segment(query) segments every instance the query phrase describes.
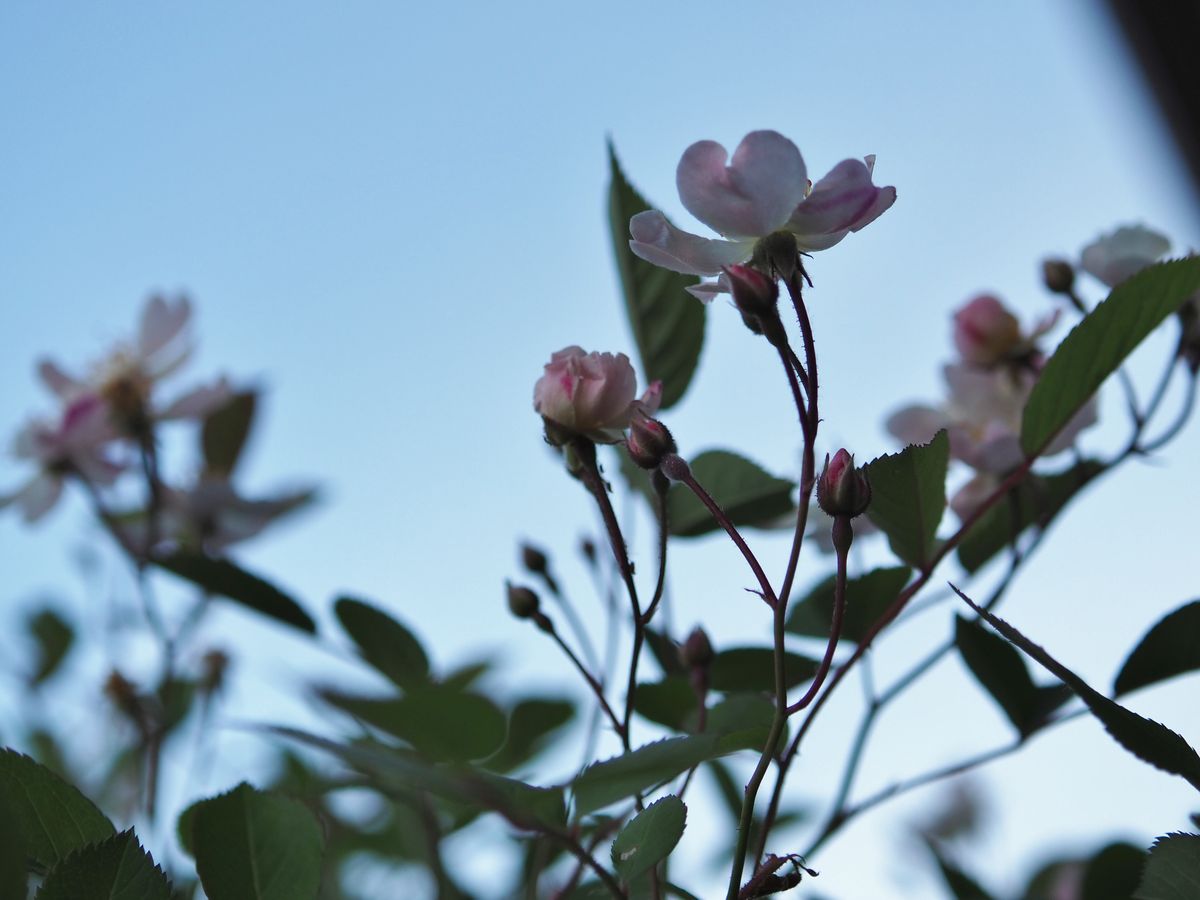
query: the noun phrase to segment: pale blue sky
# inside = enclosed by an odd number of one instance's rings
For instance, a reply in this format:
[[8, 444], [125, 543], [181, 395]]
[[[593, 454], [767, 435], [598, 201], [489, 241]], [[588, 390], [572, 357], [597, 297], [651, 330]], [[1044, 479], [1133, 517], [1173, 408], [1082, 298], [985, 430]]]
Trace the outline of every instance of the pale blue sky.
[[[880, 424], [890, 408], [936, 392], [952, 308], [980, 289], [995, 289], [1028, 319], [1051, 308], [1036, 275], [1043, 253], [1072, 254], [1103, 230], [1140, 220], [1170, 232], [1180, 249], [1198, 243], [1194, 201], [1121, 47], [1094, 3], [724, 3], [319, 4], [5, 4], [0, 22], [0, 430], [11, 431], [46, 402], [31, 374], [39, 353], [85, 361], [130, 328], [147, 291], [186, 289], [196, 302], [202, 350], [190, 372], [248, 374], [271, 390], [246, 473], [255, 488], [308, 477], [327, 489], [319, 512], [245, 549], [240, 558], [294, 589], [326, 624], [330, 597], [345, 588], [382, 601], [428, 637], [442, 661], [491, 652], [516, 665], [520, 684], [559, 683], [566, 668], [503, 610], [501, 581], [515, 574], [515, 539], [530, 536], [559, 553], [563, 575], [587, 598], [584, 572], [566, 556], [593, 519], [586, 498], [546, 454], [529, 399], [548, 354], [567, 344], [632, 353], [615, 286], [604, 216], [607, 135], [640, 190], [686, 224], [672, 184], [676, 159], [691, 141], [711, 137], [732, 148], [746, 131], [769, 126], [795, 139], [816, 176], [844, 157], [877, 153], [877, 180], [898, 187], [899, 202], [878, 222], [812, 262], [812, 310], [823, 365], [825, 439], [869, 458], [892, 447]], [[1007, 608], [1014, 621], [1101, 684], [1151, 620], [1196, 594], [1188, 513], [1200, 504], [1200, 491], [1181, 474], [1199, 447], [1193, 430], [1159, 464], [1094, 490], [1020, 583]], [[1056, 841], [1091, 843], [1118, 832], [1142, 841], [1183, 825], [1187, 796], [1174, 782], [1127, 759], [1089, 722], [1074, 723], [986, 773], [999, 819], [974, 867], [995, 885], [1009, 884]], [[720, 303], [711, 312], [701, 372], [685, 402], [667, 418], [686, 453], [720, 444], [740, 448], [780, 473], [794, 469], [798, 439], [774, 362]], [[1005, 725], [953, 665], [880, 730], [863, 787], [1004, 740]], [[842, 900], [929, 895], [924, 864], [896, 853], [889, 837], [916, 806], [899, 803], [851, 830], [820, 859], [826, 889]], [[84, 598], [69, 560], [89, 536], [78, 499], [33, 532], [0, 516], [3, 604], [15, 611], [47, 590]], [[676, 622], [702, 621], [728, 642], [768, 639], [741, 587], [749, 581], [730, 548], [717, 540], [687, 545], [675, 557]], [[262, 719], [307, 663], [299, 643], [232, 612], [213, 621], [212, 634], [241, 633], [263, 652], [243, 661], [242, 677], [267, 687], [241, 700], [240, 715]], [[854, 718], [852, 687], [825, 720], [797, 776], [810, 785], [835, 772]], [[1137, 708], [1200, 740], [1200, 721], [1180, 684], [1137, 699]], [[948, 611], [912, 625], [913, 643], [946, 634]], [[1113, 448], [1124, 433], [1120, 424], [1087, 436], [1090, 447]], [[0, 487], [16, 482], [23, 470], [4, 459]], [[906, 656], [903, 647], [879, 659], [885, 674]], [[763, 554], [778, 567], [784, 548], [768, 539]], [[1104, 410], [1120, 416], [1114, 391]]]

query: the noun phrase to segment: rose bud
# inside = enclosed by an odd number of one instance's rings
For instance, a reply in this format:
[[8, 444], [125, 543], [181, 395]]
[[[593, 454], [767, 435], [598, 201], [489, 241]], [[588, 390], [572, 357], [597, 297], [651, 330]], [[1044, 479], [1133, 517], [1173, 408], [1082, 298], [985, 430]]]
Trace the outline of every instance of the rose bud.
[[817, 500], [821, 509], [833, 518], [853, 518], [864, 512], [870, 503], [871, 489], [864, 471], [855, 468], [853, 458], [845, 449], [839, 449], [832, 459], [827, 455], [824, 468], [816, 486]]
[[548, 559], [544, 552], [530, 544], [522, 544], [521, 549], [522, 565], [530, 572], [536, 574], [542, 574], [546, 573], [548, 566]]
[[754, 318], [774, 315], [777, 306], [779, 291], [777, 281], [762, 272], [758, 269], [748, 265], [734, 265], [723, 268], [728, 280], [735, 305], [743, 314]]
[[1043, 281], [1048, 290], [1054, 293], [1068, 295], [1073, 291], [1075, 275], [1074, 269], [1068, 261], [1056, 258], [1044, 260], [1042, 267]]
[[676, 452], [677, 448], [674, 440], [667, 428], [659, 421], [639, 413], [635, 415], [631, 423], [629, 436], [626, 440], [626, 449], [632, 461], [641, 468], [656, 471], [665, 456]]
[[707, 668], [711, 663], [715, 654], [710, 641], [706, 633], [700, 626], [693, 629], [679, 649], [680, 660], [684, 666], [690, 669], [695, 668]]
[[954, 314], [954, 343], [964, 361], [977, 366], [992, 366], [1002, 361], [1021, 345], [1023, 339], [1019, 321], [995, 296], [982, 295], [970, 301]]
[[507, 602], [510, 610], [515, 617], [522, 619], [534, 617], [539, 611], [540, 601], [536, 593], [529, 588], [513, 585], [507, 582]]

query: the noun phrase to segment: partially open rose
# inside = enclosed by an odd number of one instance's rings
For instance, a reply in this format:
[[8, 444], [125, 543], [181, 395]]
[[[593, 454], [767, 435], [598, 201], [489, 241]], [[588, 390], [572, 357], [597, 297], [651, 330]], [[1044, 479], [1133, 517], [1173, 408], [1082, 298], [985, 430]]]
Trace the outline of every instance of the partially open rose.
[[534, 390], [534, 408], [545, 419], [569, 431], [600, 443], [615, 443], [620, 441], [636, 410], [652, 416], [661, 401], [661, 382], [653, 382], [639, 400], [636, 395], [636, 374], [626, 354], [587, 352], [574, 344], [553, 354]]

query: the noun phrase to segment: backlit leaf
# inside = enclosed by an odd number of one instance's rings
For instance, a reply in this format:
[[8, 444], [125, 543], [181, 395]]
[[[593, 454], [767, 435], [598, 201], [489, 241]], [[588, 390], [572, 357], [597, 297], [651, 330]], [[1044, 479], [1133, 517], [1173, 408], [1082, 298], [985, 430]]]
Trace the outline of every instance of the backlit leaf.
[[1046, 364], [1024, 410], [1021, 433], [1021, 446], [1029, 458], [1039, 455], [1075, 414], [1146, 337], [1200, 288], [1200, 257], [1190, 257], [1149, 266], [1119, 285], [1067, 335]]
[[[792, 494], [795, 485], [791, 481], [774, 477], [754, 463], [736, 454], [721, 450], [711, 450], [700, 454], [690, 462], [692, 474], [737, 527], [751, 526], [771, 521], [794, 510]], [[685, 485], [677, 484], [671, 488], [668, 501], [670, 533], [679, 537], [694, 537], [721, 529], [707, 508]]]
[[949, 457], [949, 442], [945, 431], [940, 431], [927, 445], [912, 445], [895, 454], [880, 456], [864, 466], [871, 485], [871, 501], [866, 514], [885, 534], [894, 553], [903, 561], [919, 569], [923, 568], [932, 560], [936, 532], [946, 506], [945, 483]]
[[651, 207], [624, 177], [611, 142], [608, 147], [610, 160], [609, 217], [614, 255], [628, 318], [646, 379], [663, 381], [662, 408], [673, 406], [686, 391], [695, 370], [704, 339], [706, 307], [688, 292], [686, 288], [698, 282], [697, 278], [672, 272], [644, 261], [634, 255], [629, 246], [629, 222], [632, 216]]

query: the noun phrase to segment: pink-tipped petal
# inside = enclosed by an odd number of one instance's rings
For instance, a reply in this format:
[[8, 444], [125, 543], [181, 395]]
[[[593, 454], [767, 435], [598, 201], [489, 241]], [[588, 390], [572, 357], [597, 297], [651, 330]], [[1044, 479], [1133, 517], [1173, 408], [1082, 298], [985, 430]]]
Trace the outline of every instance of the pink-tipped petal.
[[640, 410], [646, 416], [653, 416], [658, 410], [661, 404], [663, 389], [661, 380], [654, 380], [648, 387], [641, 397], [637, 402]]
[[840, 232], [856, 231], [868, 224], [890, 207], [895, 199], [895, 188], [877, 188], [872, 181], [872, 168], [858, 159], [846, 159], [841, 162], [814, 186], [813, 191], [794, 209], [786, 226], [803, 239]]
[[715, 141], [700, 141], [690, 146], [684, 153], [677, 168], [676, 181], [682, 203], [697, 219], [722, 234], [734, 238], [762, 237], [781, 227], [804, 197], [807, 186], [807, 173], [804, 161], [796, 145], [778, 133], [766, 130], [751, 132], [738, 145], [728, 166], [726, 149]]
[[661, 212], [651, 210], [636, 214], [630, 221], [630, 248], [638, 257], [658, 266], [689, 275], [717, 275], [723, 266], [741, 262], [749, 258], [753, 249], [753, 241], [737, 242], [703, 238], [678, 229], [669, 222]]

